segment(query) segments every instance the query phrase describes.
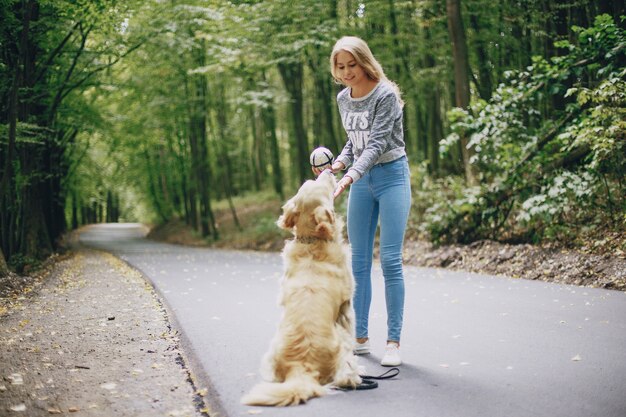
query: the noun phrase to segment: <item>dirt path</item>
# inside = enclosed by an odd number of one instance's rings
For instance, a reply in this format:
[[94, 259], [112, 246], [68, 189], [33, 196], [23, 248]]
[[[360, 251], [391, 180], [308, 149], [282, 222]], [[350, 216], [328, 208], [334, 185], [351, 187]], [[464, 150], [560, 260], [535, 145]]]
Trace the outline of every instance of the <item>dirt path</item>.
[[9, 299], [3, 298], [3, 314], [0, 320], [0, 416], [46, 416], [58, 414], [84, 416], [197, 416], [206, 415], [203, 411], [202, 390], [197, 390], [180, 351], [176, 334], [169, 326], [167, 313], [156, 297], [152, 288], [138, 273], [113, 256], [102, 252], [81, 250], [52, 266], [28, 294]]

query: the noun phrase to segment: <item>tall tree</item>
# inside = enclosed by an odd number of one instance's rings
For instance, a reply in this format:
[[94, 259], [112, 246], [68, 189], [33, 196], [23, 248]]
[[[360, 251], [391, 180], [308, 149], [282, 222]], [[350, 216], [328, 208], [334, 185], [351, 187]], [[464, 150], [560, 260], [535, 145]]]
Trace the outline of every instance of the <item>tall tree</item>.
[[303, 63], [296, 61], [294, 62], [282, 62], [278, 63], [278, 68], [286, 89], [289, 93], [290, 103], [289, 110], [291, 121], [290, 125], [292, 129], [291, 133], [292, 143], [294, 144], [296, 161], [297, 172], [300, 182], [304, 182], [310, 174], [308, 167], [309, 146], [307, 134], [304, 122], [304, 116], [303, 111], [304, 107], [303, 90]]
[[490, 100], [493, 88], [491, 61], [488, 50], [486, 39], [482, 32], [483, 32], [478, 11], [474, 11], [468, 14], [471, 27], [476, 37], [474, 44], [474, 48], [476, 52], [478, 73], [478, 77], [473, 77], [480, 96], [484, 100]]
[[[460, 0], [446, 0], [446, 5], [448, 21], [448, 25], [452, 47], [454, 63], [455, 99], [456, 106], [469, 111], [470, 98], [469, 77], [469, 64], [468, 51], [465, 31], [461, 14], [461, 4]], [[461, 152], [466, 179], [468, 183], [474, 185], [477, 181], [470, 160], [471, 151], [468, 147], [468, 139], [466, 135], [462, 135], [460, 139]]]
[[[284, 186], [279, 147], [276, 131], [276, 120], [274, 100], [270, 97], [261, 103], [261, 114], [264, 130], [264, 136], [269, 142], [272, 169], [273, 185], [275, 191], [282, 201], [284, 198]], [[267, 80], [264, 69], [260, 73], [262, 85], [267, 85]]]

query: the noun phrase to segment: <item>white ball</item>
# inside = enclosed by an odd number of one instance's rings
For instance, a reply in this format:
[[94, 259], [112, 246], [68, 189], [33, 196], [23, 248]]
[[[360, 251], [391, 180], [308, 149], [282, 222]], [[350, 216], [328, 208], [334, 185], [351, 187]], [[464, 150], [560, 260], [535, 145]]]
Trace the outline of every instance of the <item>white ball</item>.
[[331, 151], [324, 147], [319, 147], [314, 149], [310, 155], [310, 164], [314, 167], [322, 170], [331, 167], [333, 159], [333, 155]]

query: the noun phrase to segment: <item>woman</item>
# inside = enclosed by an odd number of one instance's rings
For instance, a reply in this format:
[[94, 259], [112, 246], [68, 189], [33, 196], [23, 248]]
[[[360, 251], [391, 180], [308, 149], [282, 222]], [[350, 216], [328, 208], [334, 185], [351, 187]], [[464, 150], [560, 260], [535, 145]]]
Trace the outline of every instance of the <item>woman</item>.
[[403, 102], [397, 85], [388, 79], [366, 43], [358, 37], [343, 37], [336, 42], [330, 57], [331, 72], [335, 81], [346, 86], [337, 96], [338, 108], [349, 140], [332, 166], [333, 173], [349, 169], [339, 181], [335, 194], [336, 198], [350, 185], [347, 217], [348, 235], [352, 251], [352, 264], [356, 285], [354, 304], [356, 319], [356, 340], [355, 353], [362, 354], [369, 353], [368, 319], [371, 300], [371, 272], [374, 240], [377, 227], [380, 221], [380, 257], [385, 283], [385, 294], [387, 314], [387, 345], [381, 362], [382, 366], [396, 366], [402, 363], [399, 350], [403, 317], [405, 289], [403, 276], [402, 251], [405, 231], [411, 203], [410, 176], [403, 135]]

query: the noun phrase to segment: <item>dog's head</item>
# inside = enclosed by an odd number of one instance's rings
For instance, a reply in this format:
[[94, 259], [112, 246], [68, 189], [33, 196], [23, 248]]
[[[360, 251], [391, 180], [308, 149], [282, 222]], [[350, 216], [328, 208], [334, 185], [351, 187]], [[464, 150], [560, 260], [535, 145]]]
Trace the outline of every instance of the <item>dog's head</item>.
[[300, 188], [296, 195], [286, 202], [282, 208], [283, 212], [276, 224], [283, 229], [292, 231], [295, 236], [303, 238], [308, 237], [329, 240], [333, 239], [335, 234], [334, 192], [337, 183], [333, 174], [329, 171], [323, 171], [316, 180], [307, 180]]

